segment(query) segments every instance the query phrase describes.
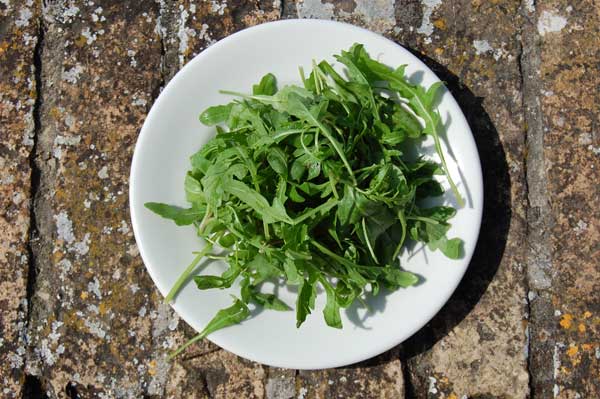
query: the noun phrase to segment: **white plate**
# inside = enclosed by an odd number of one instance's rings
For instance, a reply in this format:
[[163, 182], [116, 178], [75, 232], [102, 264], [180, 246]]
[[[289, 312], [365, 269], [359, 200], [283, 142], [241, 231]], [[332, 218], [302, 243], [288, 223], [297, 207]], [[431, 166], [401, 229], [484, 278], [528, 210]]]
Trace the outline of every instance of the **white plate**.
[[[198, 114], [208, 106], [228, 102], [230, 97], [217, 93], [221, 89], [247, 92], [267, 72], [273, 72], [280, 83], [299, 83], [298, 65], [310, 70], [311, 60], [328, 59], [356, 42], [364, 44], [370, 55], [391, 66], [407, 65], [407, 75], [427, 86], [439, 80], [431, 70], [404, 48], [377, 34], [348, 24], [315, 20], [286, 20], [261, 25], [241, 31], [213, 45], [194, 58], [174, 77], [156, 100], [141, 130], [133, 157], [130, 180], [130, 204], [133, 228], [141, 256], [151, 276], [161, 293], [165, 295], [202, 244], [191, 227], [182, 228], [152, 213], [142, 205], [150, 200], [186, 206], [183, 187], [184, 176], [189, 167], [189, 157], [214, 135], [213, 129], [200, 125]], [[373, 314], [356, 307], [342, 314], [344, 329], [328, 328], [323, 320], [324, 295], [319, 295], [316, 309], [299, 330], [295, 326], [295, 312], [263, 311], [241, 324], [214, 333], [208, 338], [221, 347], [242, 357], [268, 365], [298, 369], [311, 369], [336, 367], [353, 363], [378, 355], [405, 340], [428, 322], [446, 302], [460, 281], [470, 261], [478, 236], [483, 205], [481, 168], [472, 133], [458, 105], [449, 92], [445, 92], [439, 106], [450, 146], [446, 153], [450, 171], [468, 204], [458, 211], [449, 234], [464, 239], [465, 257], [458, 261], [449, 260], [440, 253], [417, 248], [403, 254], [403, 267], [425, 277], [422, 284], [372, 300]], [[192, 283], [187, 285], [178, 296], [173, 306], [177, 313], [196, 330], [201, 330], [218, 310], [231, 305], [230, 293], [238, 294], [238, 289], [198, 291]], [[293, 307], [295, 295], [281, 288], [280, 297]], [[214, 263], [202, 272], [218, 273], [225, 266]], [[424, 148], [432, 155], [431, 143]], [[445, 199], [452, 202], [452, 194]]]

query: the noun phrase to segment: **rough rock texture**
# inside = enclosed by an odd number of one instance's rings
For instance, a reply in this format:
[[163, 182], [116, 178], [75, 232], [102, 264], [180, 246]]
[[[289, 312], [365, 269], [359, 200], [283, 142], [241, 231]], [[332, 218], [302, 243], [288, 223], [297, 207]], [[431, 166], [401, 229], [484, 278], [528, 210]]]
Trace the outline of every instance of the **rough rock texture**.
[[25, 337], [24, 333], [27, 320], [27, 286], [30, 256], [29, 251], [30, 210], [32, 171], [30, 165], [30, 155], [34, 145], [35, 125], [34, 107], [37, 96], [34, 59], [38, 36], [38, 21], [39, 8], [31, 2], [23, 5], [0, 3], [0, 388], [0, 396], [6, 398], [20, 397], [24, 378]]
[[[600, 108], [600, 75], [598, 67], [600, 59], [600, 4], [592, 1], [573, 2], [552, 0], [536, 5], [536, 27], [539, 43], [540, 106], [542, 115], [543, 169], [548, 217], [544, 226], [550, 238], [547, 243], [551, 261], [548, 275], [552, 285], [539, 293], [541, 298], [549, 297], [552, 312], [547, 319], [551, 320], [548, 331], [550, 339], [543, 335], [536, 338], [551, 342], [552, 382], [534, 386], [534, 393], [545, 392], [550, 388], [554, 396], [562, 398], [597, 397], [600, 392], [600, 285], [599, 272], [600, 246]], [[551, 359], [549, 354], [540, 357]]]
[[333, 369], [314, 371], [300, 371], [296, 383], [299, 397], [312, 398], [359, 398], [363, 399], [374, 398], [402, 398], [405, 394], [405, 383], [402, 371], [402, 367], [397, 349], [393, 349], [377, 357], [353, 366]]
[[168, 78], [172, 77], [184, 64], [204, 49], [219, 40], [239, 30], [258, 24], [279, 19], [281, 18], [282, 5], [280, 1], [239, 1], [229, 2], [221, 0], [216, 0], [201, 2], [189, 0], [179, 0], [169, 2], [161, 1], [161, 11], [164, 17], [161, 25], [165, 39], [165, 66]]
[[170, 326], [170, 310], [156, 307], [156, 294], [139, 258], [129, 222], [127, 203], [129, 164], [137, 133], [160, 82], [160, 40], [156, 32], [157, 6], [144, 2], [101, 2], [48, 2], [41, 19], [45, 30], [43, 51], [41, 56], [42, 80], [41, 128], [36, 138], [35, 164], [40, 174], [40, 183], [35, 198], [35, 220], [40, 239], [33, 248], [37, 276], [32, 299], [32, 312], [29, 326], [30, 344], [26, 372], [38, 376], [46, 393], [51, 397], [81, 396], [138, 397], [151, 389], [161, 375], [153, 372], [154, 357], [161, 356], [159, 337]]
[[[600, 309], [598, 260], [600, 253], [600, 138], [598, 134], [600, 83], [600, 5], [590, 0], [571, 5], [565, 0], [493, 0], [384, 0], [222, 1], [160, 0], [156, 1], [0, 0], [0, 361], [0, 397], [101, 398], [379, 398], [423, 397], [436, 398], [596, 397], [599, 391]], [[162, 87], [192, 57], [216, 41], [245, 27], [272, 20], [291, 17], [336, 19], [364, 26], [407, 46], [445, 81], [467, 116], [477, 142], [484, 169], [485, 209], [482, 231], [474, 259], [457, 292], [433, 321], [401, 346], [361, 364], [337, 369], [302, 372], [265, 367], [239, 358], [206, 341], [192, 347], [173, 363], [166, 360], [166, 353], [195, 334], [162, 301], [141, 263], [129, 224], [127, 193], [130, 158], [142, 121]]]

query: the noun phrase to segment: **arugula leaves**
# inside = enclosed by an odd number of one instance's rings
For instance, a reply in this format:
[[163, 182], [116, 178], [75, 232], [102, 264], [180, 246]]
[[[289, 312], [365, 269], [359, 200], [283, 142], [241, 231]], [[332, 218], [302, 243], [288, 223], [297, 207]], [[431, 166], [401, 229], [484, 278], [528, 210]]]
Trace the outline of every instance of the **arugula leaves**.
[[165, 218], [173, 220], [178, 226], [189, 225], [201, 219], [205, 212], [205, 208], [183, 208], [171, 205], [163, 204], [162, 203], [148, 202], [145, 207], [157, 214]]
[[249, 317], [250, 312], [246, 304], [237, 298], [233, 297], [234, 301], [233, 305], [227, 308], [220, 310], [200, 333], [180, 347], [175, 351], [169, 355], [170, 359], [174, 358], [192, 344], [202, 339], [213, 332], [232, 325], [238, 324]]
[[[440, 142], [440, 115], [433, 105], [443, 84], [437, 83], [427, 88], [410, 83], [404, 75], [404, 67], [393, 69], [371, 58], [362, 45], [356, 44], [335, 57], [346, 68], [343, 75], [325, 60], [314, 64], [308, 78], [302, 73], [303, 87], [292, 85], [278, 89], [275, 75], [268, 74], [252, 87], [252, 94], [223, 92], [237, 97], [229, 103], [210, 107], [200, 114], [200, 123], [215, 127], [216, 136], [190, 158], [191, 168], [185, 179], [184, 188], [189, 208], [150, 202], [146, 208], [180, 225], [194, 225], [198, 233], [207, 243], [180, 277], [165, 300], [171, 301], [183, 285], [193, 278], [198, 289], [225, 289], [240, 281], [241, 299], [235, 298], [232, 306], [218, 312], [202, 332], [174, 354], [214, 331], [243, 321], [251, 315], [248, 305], [288, 312], [293, 309], [274, 294], [260, 291], [264, 282], [298, 286], [295, 308], [298, 328], [314, 310], [317, 291], [321, 286], [326, 296], [323, 318], [328, 326], [342, 328], [341, 310], [367, 295], [377, 295], [381, 286], [391, 290], [413, 286], [419, 282], [419, 277], [399, 267], [398, 257], [408, 239], [420, 242], [454, 260], [462, 256], [462, 240], [446, 237], [456, 209], [444, 206], [425, 208], [423, 199], [444, 194], [436, 175], [444, 173], [460, 205], [462, 200], [447, 168]], [[441, 164], [421, 158], [411, 161], [404, 155], [427, 134], [433, 137]], [[230, 267], [219, 276], [197, 275], [197, 266], [204, 258], [223, 259]]]

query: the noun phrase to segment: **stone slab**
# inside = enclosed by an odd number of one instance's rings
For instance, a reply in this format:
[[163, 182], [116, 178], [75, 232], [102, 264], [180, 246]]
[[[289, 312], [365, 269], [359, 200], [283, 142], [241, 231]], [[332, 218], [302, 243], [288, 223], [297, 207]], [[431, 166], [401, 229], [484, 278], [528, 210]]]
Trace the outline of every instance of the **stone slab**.
[[153, 369], [161, 352], [156, 349], [170, 344], [161, 334], [177, 326], [177, 318], [173, 318], [170, 310], [159, 307], [157, 295], [140, 259], [131, 229], [128, 212], [128, 180], [130, 161], [137, 134], [161, 81], [161, 45], [157, 29], [158, 7], [151, 1], [107, 1], [96, 3], [85, 1], [47, 2], [43, 15], [45, 35], [42, 57], [43, 101], [41, 105], [41, 128], [36, 138], [36, 165], [40, 172], [40, 181], [35, 200], [35, 213], [40, 239], [33, 248], [37, 273], [29, 331], [31, 342], [27, 364], [27, 373], [38, 377], [46, 394], [51, 398], [80, 397], [139, 397], [152, 391], [161, 375]]
[[554, 346], [552, 352], [552, 380], [550, 384], [553, 396], [561, 398], [597, 397], [600, 392], [600, 283], [600, 133], [599, 129], [600, 115], [600, 74], [598, 67], [600, 60], [600, 4], [593, 1], [575, 2], [553, 0], [540, 2], [536, 6], [536, 29], [540, 51], [539, 78], [541, 83], [540, 102], [542, 115], [544, 170], [546, 178], [547, 202], [550, 222], [546, 227], [550, 233], [551, 277], [552, 285], [547, 290], [551, 297], [552, 319], [551, 340]]
[[37, 94], [34, 59], [38, 36], [39, 7], [31, 1], [20, 3], [0, 2], [0, 388], [0, 396], [7, 398], [21, 397], [24, 378], [24, 367], [26, 339], [25, 334], [28, 313], [27, 286], [30, 258], [29, 248], [32, 171], [29, 158], [34, 145], [35, 127], [35, 109]]

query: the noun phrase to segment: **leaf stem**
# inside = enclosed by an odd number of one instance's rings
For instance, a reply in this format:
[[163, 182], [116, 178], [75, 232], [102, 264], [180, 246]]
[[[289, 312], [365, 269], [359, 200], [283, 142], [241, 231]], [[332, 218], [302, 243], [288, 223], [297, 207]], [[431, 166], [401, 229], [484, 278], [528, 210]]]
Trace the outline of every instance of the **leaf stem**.
[[429, 112], [416, 91], [412, 86], [401, 80], [396, 78], [394, 81], [402, 86], [407, 91], [411, 93], [412, 97], [415, 101], [415, 103], [423, 114], [421, 115], [431, 127], [434, 140], [435, 148], [441, 160], [444, 172], [454, 194], [460, 207], [465, 205], [464, 201], [459, 192], [449, 172], [441, 146], [439, 136], [437, 123], [432, 117], [430, 112]]
[[399, 211], [398, 214], [398, 218], [400, 222], [402, 229], [402, 235], [400, 240], [395, 249], [392, 259], [396, 259], [397, 258], [404, 243], [406, 238], [407, 229], [407, 225], [405, 216], [403, 211]]
[[362, 227], [364, 238], [366, 242], [369, 252], [373, 260], [378, 264], [379, 264], [379, 262], [375, 254], [367, 232], [365, 218], [362, 218]]
[[197, 255], [180, 276], [171, 289], [163, 301], [167, 304], [171, 302], [183, 286], [187, 281], [190, 276], [195, 269], [199, 261], [207, 254], [212, 250], [213, 246], [212, 244], [207, 244]]
[[191, 339], [186, 342], [186, 343], [182, 345], [176, 350], [172, 352], [168, 355], [168, 360], [171, 360], [181, 353], [188, 347], [204, 338], [206, 334], [200, 333], [199, 333]]
[[434, 219], [420, 216], [407, 216], [406, 219], [409, 220], [416, 220], [432, 224], [436, 225], [440, 222]]

